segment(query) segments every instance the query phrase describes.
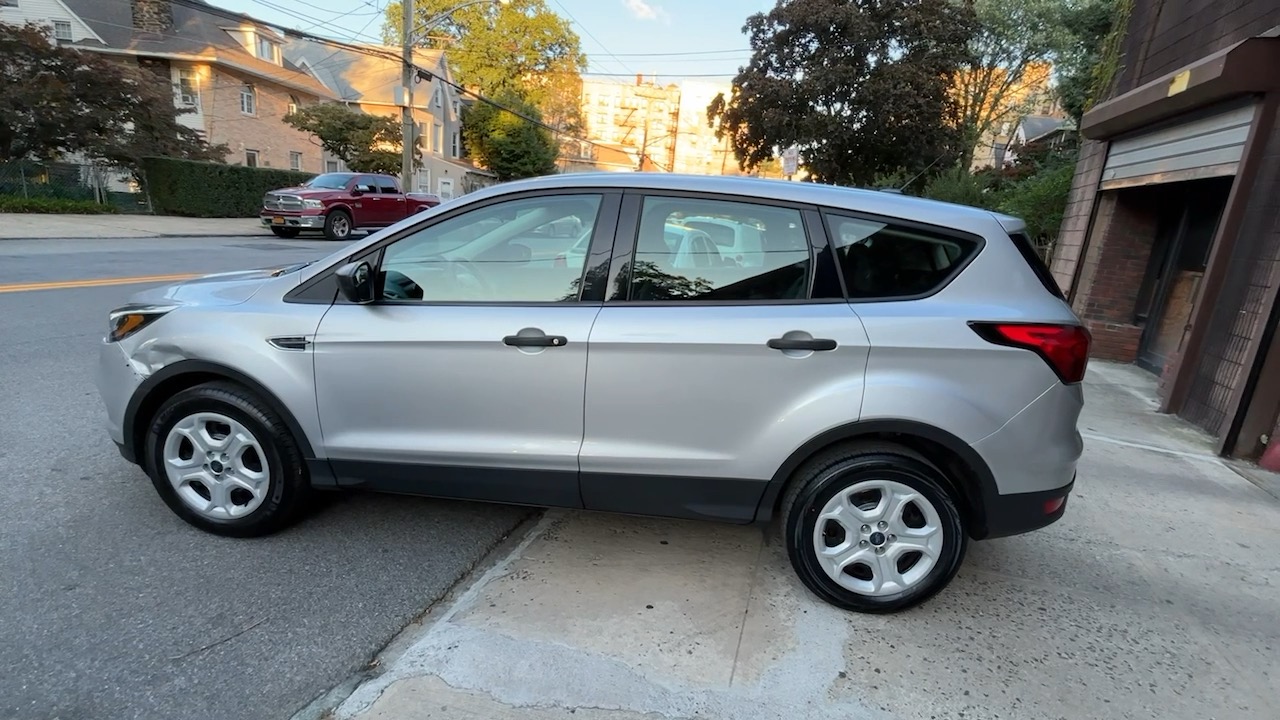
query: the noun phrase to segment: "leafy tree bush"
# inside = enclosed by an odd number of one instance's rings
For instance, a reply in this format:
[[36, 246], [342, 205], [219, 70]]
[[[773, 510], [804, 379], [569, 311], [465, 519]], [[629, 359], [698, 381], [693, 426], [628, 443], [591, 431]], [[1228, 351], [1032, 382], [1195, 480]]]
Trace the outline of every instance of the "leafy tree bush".
[[[485, 103], [479, 103], [465, 112], [463, 120], [463, 133], [471, 157], [495, 174], [500, 181], [505, 181], [551, 174], [556, 170], [555, 162], [558, 155], [558, 145], [551, 132], [514, 114]], [[542, 120], [538, 110], [515, 93], [504, 93], [495, 100], [504, 107], [512, 109], [534, 119]]]
[[[337, 103], [321, 103], [303, 107], [283, 118], [285, 123], [299, 130], [314, 135], [326, 151], [342, 159], [350, 169], [356, 172], [381, 173], [399, 175], [402, 168], [402, 127], [399, 120], [392, 117], [368, 114]], [[421, 146], [414, 146], [415, 161], [421, 157]]]
[[57, 214], [107, 214], [117, 212], [117, 208], [112, 205], [101, 204], [91, 200], [77, 200], [61, 198], [41, 197], [24, 197], [5, 195], [0, 195], [0, 213], [34, 213]]
[[728, 136], [741, 166], [748, 171], [772, 157], [778, 147], [798, 146], [806, 169], [819, 182], [864, 186], [879, 175], [900, 167], [919, 172], [941, 157], [958, 157], [963, 143], [957, 124], [960, 110], [951, 91], [952, 79], [968, 57], [967, 44], [976, 26], [971, 4], [942, 0], [884, 0], [876, 3], [845, 0], [790, 0], [748, 18], [744, 28], [754, 52], [748, 64], [734, 77], [732, 95], [716, 97], [708, 108], [708, 122], [717, 125], [717, 136]]
[[256, 217], [260, 211], [263, 195], [272, 190], [300, 185], [315, 175], [279, 169], [253, 168], [215, 163], [206, 163], [164, 158], [146, 158], [143, 162], [146, 184], [154, 211], [158, 214], [199, 217]]
[[48, 28], [37, 24], [15, 25], [0, 23], [0, 76], [10, 79], [0, 85], [0, 161], [53, 160], [74, 153], [120, 165], [137, 174], [143, 157], [154, 155], [220, 161], [226, 154], [225, 146], [210, 147], [195, 130], [178, 123], [167, 66], [131, 65], [97, 53], [85, 52], [53, 42]]
[[923, 190], [923, 197], [942, 201], [994, 210], [998, 202], [998, 195], [990, 191], [989, 186], [980, 178], [970, 173], [964, 166], [956, 165], [938, 174], [928, 181]]

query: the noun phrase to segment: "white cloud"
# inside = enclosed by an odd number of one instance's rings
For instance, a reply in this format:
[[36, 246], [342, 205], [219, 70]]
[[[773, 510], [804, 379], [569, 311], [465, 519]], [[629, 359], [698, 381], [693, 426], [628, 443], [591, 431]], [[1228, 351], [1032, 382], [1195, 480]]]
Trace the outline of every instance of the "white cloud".
[[641, 20], [661, 20], [665, 22], [669, 20], [669, 16], [665, 10], [660, 6], [651, 4], [645, 0], [622, 0], [623, 5], [629, 10], [634, 17]]

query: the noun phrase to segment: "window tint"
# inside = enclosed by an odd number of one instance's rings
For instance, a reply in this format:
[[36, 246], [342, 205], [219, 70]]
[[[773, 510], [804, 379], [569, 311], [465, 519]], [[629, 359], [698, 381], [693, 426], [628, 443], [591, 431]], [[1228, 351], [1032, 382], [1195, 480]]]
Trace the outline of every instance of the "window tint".
[[829, 219], [832, 239], [850, 298], [881, 298], [908, 297], [930, 293], [942, 286], [956, 266], [962, 263], [978, 249], [978, 243], [965, 238], [873, 220], [831, 215]]
[[[394, 300], [416, 300], [426, 302], [566, 302], [578, 299], [583, 263], [567, 263], [564, 259], [582, 235], [594, 228], [601, 200], [600, 195], [558, 195], [504, 202], [473, 210], [432, 225], [386, 246], [381, 267], [384, 298]], [[578, 233], [562, 232], [556, 228], [574, 228]]]
[[631, 276], [630, 299], [636, 301], [758, 301], [806, 299], [811, 262], [810, 248], [800, 213], [796, 210], [747, 203], [687, 198], [645, 197]]
[[389, 178], [377, 178], [376, 183], [381, 194], [398, 194], [399, 192], [395, 182]]

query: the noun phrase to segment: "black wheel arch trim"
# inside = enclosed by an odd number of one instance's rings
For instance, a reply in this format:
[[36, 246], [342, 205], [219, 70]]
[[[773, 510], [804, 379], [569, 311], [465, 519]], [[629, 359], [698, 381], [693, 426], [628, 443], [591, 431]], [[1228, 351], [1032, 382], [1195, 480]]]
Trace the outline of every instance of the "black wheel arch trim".
[[164, 401], [151, 402], [156, 390], [183, 376], [210, 376], [242, 385], [260, 398], [283, 421], [295, 438], [305, 459], [313, 459], [315, 454], [307, 436], [293, 415], [278, 397], [257, 380], [236, 369], [217, 363], [199, 360], [183, 360], [168, 365], [155, 372], [140, 384], [131, 397], [126, 407], [122, 429], [124, 442], [120, 451], [132, 462], [139, 463], [142, 459], [141, 444], [145, 439], [146, 428], [138, 429], [139, 411], [148, 405], [155, 406]]
[[870, 437], [901, 436], [909, 448], [911, 439], [925, 440], [941, 446], [964, 462], [967, 477], [959, 479], [964, 497], [969, 524], [968, 531], [971, 538], [980, 539], [988, 535], [987, 511], [999, 496], [994, 477], [985, 461], [969, 444], [949, 432], [924, 423], [908, 420], [882, 419], [855, 422], [829, 430], [809, 440], [791, 454], [770, 479], [760, 500], [755, 517], [756, 523], [767, 523], [772, 520], [784, 489], [788, 482], [802, 464], [827, 448], [840, 443]]

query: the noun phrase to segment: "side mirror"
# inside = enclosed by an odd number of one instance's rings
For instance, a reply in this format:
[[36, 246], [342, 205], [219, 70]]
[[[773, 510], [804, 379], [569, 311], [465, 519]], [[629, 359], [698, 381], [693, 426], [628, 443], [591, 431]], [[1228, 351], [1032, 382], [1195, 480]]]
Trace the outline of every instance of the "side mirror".
[[348, 194], [353, 197], [359, 197], [363, 195], [363, 191], [357, 187], [351, 189]]
[[337, 270], [335, 274], [339, 288], [344, 298], [353, 303], [360, 304], [367, 304], [373, 302], [374, 296], [373, 272], [370, 264], [366, 260], [347, 264]]

